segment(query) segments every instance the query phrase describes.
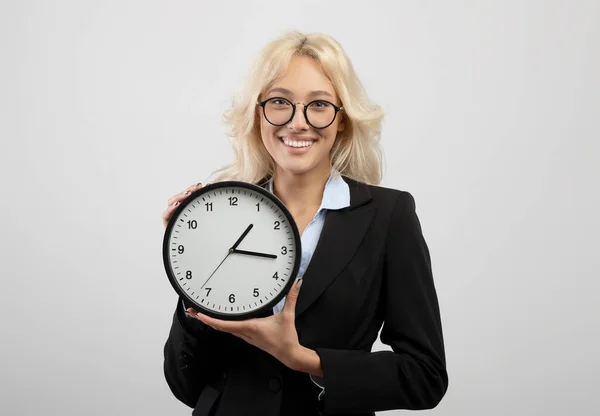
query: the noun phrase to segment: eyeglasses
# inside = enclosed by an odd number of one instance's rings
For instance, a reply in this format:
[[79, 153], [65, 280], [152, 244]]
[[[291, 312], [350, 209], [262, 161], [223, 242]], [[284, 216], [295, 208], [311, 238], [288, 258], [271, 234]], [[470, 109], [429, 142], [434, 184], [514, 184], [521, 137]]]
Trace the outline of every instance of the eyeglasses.
[[344, 109], [328, 101], [322, 100], [316, 100], [312, 101], [307, 104], [299, 103], [293, 103], [287, 99], [280, 97], [273, 97], [256, 104], [263, 108], [263, 113], [266, 120], [271, 124], [275, 126], [282, 126], [290, 122], [293, 118], [295, 114], [297, 104], [302, 104], [305, 119], [309, 125], [317, 129], [322, 129], [327, 127], [333, 123], [336, 117], [337, 113]]

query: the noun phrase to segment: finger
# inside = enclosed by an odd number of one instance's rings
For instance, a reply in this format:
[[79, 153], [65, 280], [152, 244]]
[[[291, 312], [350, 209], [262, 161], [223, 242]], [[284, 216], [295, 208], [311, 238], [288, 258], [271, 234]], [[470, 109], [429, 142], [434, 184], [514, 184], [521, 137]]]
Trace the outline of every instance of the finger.
[[186, 199], [193, 192], [201, 188], [202, 188], [202, 183], [198, 183], [189, 187], [184, 191], [180, 193], [173, 196], [167, 201], [168, 205], [167, 209], [162, 213], [162, 217], [163, 227], [166, 228], [174, 212], [182, 201]]
[[234, 333], [244, 333], [251, 332], [252, 328], [252, 324], [247, 321], [227, 321], [215, 319], [200, 313], [197, 313], [197, 317], [204, 323], [208, 325], [217, 330], [225, 332]]
[[172, 196], [172, 197], [167, 200], [167, 204], [168, 206], [172, 206], [175, 202], [179, 201], [180, 202], [185, 199], [193, 192], [197, 190], [202, 188], [202, 183], [197, 183], [199, 184], [192, 185], [188, 187], [188, 188], [181, 192]]
[[295, 316], [295, 309], [296, 305], [303, 279], [300, 279], [296, 282], [295, 282], [291, 290], [287, 293], [286, 300], [282, 312], [285, 314], [291, 314], [291, 316]]
[[247, 342], [247, 343], [252, 344], [254, 340], [253, 339], [253, 338], [245, 334], [241, 333], [236, 333], [232, 335], [234, 335], [242, 339]]
[[194, 316], [195, 317], [198, 313], [198, 311], [197, 311], [193, 308], [190, 307], [186, 309], [186, 313], [190, 315], [190, 316]]
[[185, 312], [186, 316], [193, 318], [200, 321], [200, 320], [197, 315], [198, 313], [195, 309], [191, 308], [187, 308]]
[[176, 201], [173, 205], [169, 206], [162, 214], [162, 220], [164, 228], [166, 228], [173, 214], [173, 213], [178, 206], [180, 201]]

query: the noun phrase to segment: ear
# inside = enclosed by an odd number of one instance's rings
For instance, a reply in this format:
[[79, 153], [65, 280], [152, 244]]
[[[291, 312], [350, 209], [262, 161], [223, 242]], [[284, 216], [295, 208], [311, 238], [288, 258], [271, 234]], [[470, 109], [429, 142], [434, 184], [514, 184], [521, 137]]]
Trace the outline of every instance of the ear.
[[339, 115], [341, 116], [340, 119], [339, 124], [338, 122], [337, 132], [343, 132], [346, 126], [346, 118], [344, 114], [342, 113]]

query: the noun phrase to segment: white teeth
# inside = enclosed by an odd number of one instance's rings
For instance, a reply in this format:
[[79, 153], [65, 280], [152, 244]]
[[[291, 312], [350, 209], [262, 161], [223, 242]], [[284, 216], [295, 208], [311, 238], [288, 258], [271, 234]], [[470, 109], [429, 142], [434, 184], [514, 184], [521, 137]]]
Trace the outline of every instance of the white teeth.
[[306, 147], [312, 145], [312, 141], [300, 141], [290, 140], [286, 137], [283, 137], [282, 139], [284, 143], [288, 146], [297, 148]]

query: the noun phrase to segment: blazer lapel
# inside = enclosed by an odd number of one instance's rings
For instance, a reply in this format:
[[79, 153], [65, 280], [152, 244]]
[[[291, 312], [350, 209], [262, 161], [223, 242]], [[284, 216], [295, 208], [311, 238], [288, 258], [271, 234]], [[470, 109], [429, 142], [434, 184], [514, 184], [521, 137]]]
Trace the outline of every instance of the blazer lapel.
[[367, 185], [344, 177], [349, 186], [350, 192], [350, 206], [344, 209], [328, 211], [322, 231], [314, 253], [305, 273], [296, 306], [296, 317], [300, 316], [326, 289], [335, 279], [352, 258], [364, 236], [372, 220], [375, 209], [371, 202], [371, 196]]

